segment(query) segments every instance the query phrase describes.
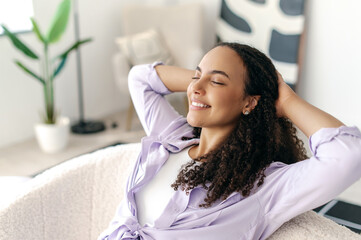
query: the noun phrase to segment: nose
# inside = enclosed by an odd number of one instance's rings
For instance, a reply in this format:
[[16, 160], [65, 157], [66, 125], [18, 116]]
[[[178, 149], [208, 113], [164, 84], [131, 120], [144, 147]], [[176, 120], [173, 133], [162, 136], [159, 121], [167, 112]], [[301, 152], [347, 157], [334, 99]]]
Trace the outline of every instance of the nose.
[[195, 94], [200, 95], [204, 95], [206, 91], [205, 90], [205, 85], [204, 87], [205, 82], [204, 79], [201, 78], [197, 80], [193, 83], [192, 88], [192, 92]]

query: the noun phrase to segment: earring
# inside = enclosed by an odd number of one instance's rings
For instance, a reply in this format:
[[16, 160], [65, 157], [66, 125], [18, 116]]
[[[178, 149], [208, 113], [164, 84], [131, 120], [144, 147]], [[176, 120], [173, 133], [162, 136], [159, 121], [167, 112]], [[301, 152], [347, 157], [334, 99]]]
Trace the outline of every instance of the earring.
[[247, 109], [244, 113], [244, 115], [248, 115], [250, 113]]

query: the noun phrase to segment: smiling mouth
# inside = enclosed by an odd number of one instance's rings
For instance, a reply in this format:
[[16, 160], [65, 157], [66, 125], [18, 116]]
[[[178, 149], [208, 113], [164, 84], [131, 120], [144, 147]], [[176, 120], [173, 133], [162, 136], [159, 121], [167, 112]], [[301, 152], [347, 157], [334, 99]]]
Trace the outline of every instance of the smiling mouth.
[[211, 106], [207, 105], [197, 102], [192, 101], [192, 103], [191, 101], [192, 106], [204, 108], [211, 108], [209, 107]]

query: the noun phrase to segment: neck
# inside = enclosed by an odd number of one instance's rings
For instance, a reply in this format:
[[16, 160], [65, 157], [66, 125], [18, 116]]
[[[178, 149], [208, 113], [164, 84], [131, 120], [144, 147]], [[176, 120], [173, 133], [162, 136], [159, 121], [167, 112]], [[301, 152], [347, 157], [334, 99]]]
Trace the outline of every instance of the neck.
[[189, 154], [192, 159], [195, 159], [209, 153], [210, 152], [218, 148], [226, 139], [231, 133], [233, 131], [234, 127], [226, 128], [222, 127], [221, 129], [217, 128], [218, 129], [210, 128], [202, 128], [202, 132], [201, 132], [199, 145], [195, 146], [194, 147], [190, 149]]

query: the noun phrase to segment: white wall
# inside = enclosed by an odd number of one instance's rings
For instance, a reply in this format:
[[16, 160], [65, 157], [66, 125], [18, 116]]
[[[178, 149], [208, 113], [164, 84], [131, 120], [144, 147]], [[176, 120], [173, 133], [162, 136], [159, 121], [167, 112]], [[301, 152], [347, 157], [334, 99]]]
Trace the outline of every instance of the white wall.
[[[109, 0], [105, 1], [97, 0], [86, 1], [79, 0], [80, 38], [92, 37], [94, 41], [81, 47], [82, 60], [85, 119], [97, 119], [121, 109], [126, 109], [128, 97], [120, 95], [113, 80], [111, 61], [112, 54], [117, 50], [113, 40], [122, 33], [120, 27], [120, 9], [124, 4], [133, 3], [156, 4], [169, 4], [195, 2], [190, 0], [179, 1], [175, 0]], [[38, 112], [43, 111], [43, 98], [41, 85], [32, 78], [26, 75], [16, 67], [12, 60], [19, 59], [35, 70], [40, 69], [35, 62], [28, 61], [14, 48], [7, 38], [0, 36], [0, 148], [33, 137], [33, 125], [40, 120]], [[69, 116], [73, 121], [79, 118], [75, 53], [74, 51], [69, 58], [64, 70], [56, 80], [55, 99], [56, 105], [63, 115]], [[33, 0], [35, 18], [39, 23], [41, 30], [45, 32], [60, 0], [53, 1], [43, 0]], [[206, 10], [206, 21], [205, 32], [210, 36], [214, 36], [214, 24], [219, 7], [220, 1], [196, 0], [203, 3]], [[58, 54], [74, 42], [74, 31], [73, 18], [71, 17], [67, 30], [62, 40], [51, 48], [52, 54]], [[19, 37], [40, 54], [42, 49], [38, 41], [32, 33], [26, 33]], [[204, 42], [204, 48], [209, 49], [214, 43], [214, 39], [205, 37]]]
[[361, 79], [360, 75], [361, 53], [361, 16], [359, 12], [361, 8], [361, 1], [357, 0], [308, 0], [306, 7], [307, 20], [306, 25], [307, 32], [306, 37], [306, 50], [304, 62], [304, 67], [298, 88], [299, 94], [311, 103], [337, 117], [346, 124], [353, 125], [361, 127]]

